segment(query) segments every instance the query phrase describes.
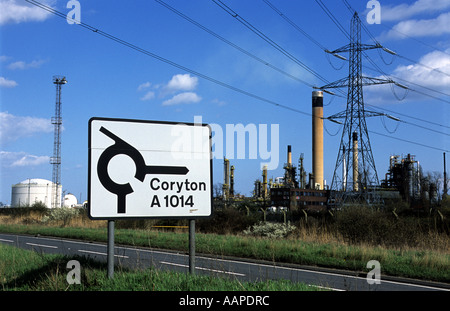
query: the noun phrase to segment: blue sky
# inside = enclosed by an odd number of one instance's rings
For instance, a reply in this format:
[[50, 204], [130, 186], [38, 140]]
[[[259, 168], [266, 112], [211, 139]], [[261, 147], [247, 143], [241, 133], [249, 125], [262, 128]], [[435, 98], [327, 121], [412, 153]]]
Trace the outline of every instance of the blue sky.
[[[49, 160], [53, 152], [53, 127], [50, 121], [55, 109], [55, 88], [52, 82], [53, 75], [65, 75], [68, 81], [62, 90], [62, 188], [85, 201], [87, 197], [88, 144], [88, 120], [92, 117], [105, 117], [183, 122], [194, 122], [194, 116], [201, 116], [203, 122], [217, 124], [225, 130], [227, 124], [279, 125], [279, 168], [269, 171], [269, 177], [282, 177], [287, 145], [292, 145], [294, 163], [304, 152], [306, 171], [311, 172], [311, 87], [325, 84], [275, 49], [210, 0], [165, 0], [169, 5], [248, 52], [306, 83], [302, 83], [259, 62], [185, 20], [156, 1], [80, 0], [80, 19], [84, 23], [196, 72], [271, 101], [296, 109], [307, 114], [295, 112], [239, 93], [127, 47], [45, 11], [23, 0], [0, 0], [0, 170], [0, 202], [9, 203], [11, 198], [11, 186], [28, 178], [43, 178], [51, 180], [52, 170]], [[368, 130], [395, 138], [369, 133], [379, 179], [383, 179], [389, 164], [389, 156], [414, 154], [425, 172], [443, 171], [443, 152], [450, 149], [450, 1], [412, 0], [406, 1], [380, 0], [381, 12], [380, 24], [367, 24], [367, 1], [348, 0], [372, 35], [384, 46], [398, 53], [396, 57], [378, 50], [366, 51], [370, 59], [395, 80], [411, 88], [404, 100], [398, 102], [390, 86], [371, 86], [364, 89], [366, 108], [391, 114], [408, 123], [378, 117], [367, 119]], [[226, 5], [280, 46], [330, 82], [348, 76], [348, 64], [334, 57], [327, 58], [326, 53], [282, 18], [262, 0], [222, 0]], [[330, 51], [348, 44], [348, 40], [315, 0], [291, 1], [270, 0], [272, 4], [310, 36]], [[261, 178], [260, 162], [265, 162], [258, 155], [258, 159], [229, 159], [235, 167], [237, 192], [250, 196], [255, 179]], [[331, 183], [343, 126], [325, 121], [325, 176], [327, 184]], [[352, 14], [343, 1], [326, 1], [326, 7], [348, 32]], [[324, 94], [324, 115], [328, 116], [345, 110], [346, 99]], [[66, 15], [71, 11], [68, 1], [40, 0], [45, 4]], [[223, 159], [214, 159], [214, 183], [223, 183]], [[365, 58], [363, 71], [366, 76], [381, 77]], [[364, 43], [375, 44], [363, 30], [362, 39]], [[403, 89], [394, 86], [395, 93], [401, 97], [404, 93]]]

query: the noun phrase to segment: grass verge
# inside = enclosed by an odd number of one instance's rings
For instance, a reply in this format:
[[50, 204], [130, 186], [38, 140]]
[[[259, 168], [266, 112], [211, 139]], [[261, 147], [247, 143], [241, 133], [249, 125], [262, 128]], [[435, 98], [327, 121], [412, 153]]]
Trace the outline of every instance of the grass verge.
[[115, 272], [114, 279], [108, 279], [103, 265], [83, 257], [77, 257], [81, 267], [81, 284], [69, 284], [66, 280], [67, 274], [66, 263], [74, 258], [68, 258], [61, 255], [44, 255], [31, 251], [16, 248], [11, 246], [0, 244], [0, 289], [6, 291], [144, 291], [312, 291], [320, 289], [300, 283], [295, 283], [288, 281], [242, 282], [231, 279], [197, 275], [193, 276], [188, 274], [156, 270], [151, 268], [137, 271], [120, 270]]
[[[298, 239], [272, 239], [232, 235], [203, 234], [196, 233], [196, 252], [216, 256], [231, 256], [269, 261], [277, 263], [285, 263], [336, 268], [364, 272], [368, 272], [366, 265], [369, 260], [378, 260], [381, 265], [382, 275], [398, 276], [450, 283], [450, 256], [448, 252], [444, 252], [408, 249], [391, 249], [372, 246], [309, 242]], [[175, 250], [188, 252], [188, 233], [163, 232], [131, 229], [115, 229], [115, 242], [118, 244]], [[63, 228], [38, 225], [0, 225], [0, 232], [24, 234], [53, 236], [103, 242], [107, 242], [107, 235], [106, 228], [81, 228], [67, 227]]]

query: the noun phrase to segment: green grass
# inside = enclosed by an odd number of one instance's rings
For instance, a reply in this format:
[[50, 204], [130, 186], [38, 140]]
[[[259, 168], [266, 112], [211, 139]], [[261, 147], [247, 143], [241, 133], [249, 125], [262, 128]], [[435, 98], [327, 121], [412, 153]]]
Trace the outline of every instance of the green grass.
[[[363, 272], [368, 272], [366, 265], [369, 260], [377, 260], [381, 263], [382, 274], [445, 282], [450, 282], [450, 254], [448, 253], [409, 249], [402, 250], [379, 247], [359, 246], [330, 243], [304, 242], [299, 239], [269, 239], [232, 235], [203, 234], [196, 233], [196, 252], [216, 256], [231, 256], [269, 261], [271, 262], [318, 266], [352, 270]], [[176, 250], [184, 252], [188, 251], [188, 233], [163, 232], [131, 229], [115, 229], [115, 243], [119, 244]], [[105, 228], [97, 229], [67, 227], [63, 228], [38, 225], [0, 225], [0, 232], [53, 236], [103, 242], [107, 242], [107, 232]]]
[[[222, 256], [232, 256], [264, 260], [281, 263], [288, 263], [345, 269], [360, 271], [367, 271], [365, 265], [370, 260], [378, 260], [381, 264], [383, 274], [408, 277], [446, 282], [450, 282], [450, 256], [446, 254], [439, 254], [429, 251], [402, 250], [404, 251], [392, 250], [379, 247], [368, 247], [306, 242], [292, 239], [276, 239], [276, 240], [227, 235], [203, 234], [196, 233], [196, 252], [201, 253]], [[122, 229], [116, 229], [115, 242], [119, 244], [177, 250], [187, 252], [188, 248], [188, 238], [187, 233], [159, 232], [155, 231]], [[0, 225], [0, 232], [37, 234], [95, 241], [106, 242], [107, 237], [106, 229], [66, 228], [61, 228], [41, 226], [5, 225]]]
[[81, 271], [81, 284], [75, 284], [69, 285], [66, 280], [67, 273], [71, 270], [66, 268], [67, 261], [74, 259], [58, 255], [44, 255], [6, 245], [0, 244], [0, 290], [11, 291], [133, 291], [303, 291], [320, 290], [316, 288], [300, 283], [295, 283], [288, 281], [242, 282], [232, 279], [197, 275], [193, 276], [183, 273], [165, 272], [150, 268], [145, 270], [131, 271], [120, 269], [114, 273], [114, 279], [108, 279], [103, 265], [83, 257], [76, 257], [80, 261]]

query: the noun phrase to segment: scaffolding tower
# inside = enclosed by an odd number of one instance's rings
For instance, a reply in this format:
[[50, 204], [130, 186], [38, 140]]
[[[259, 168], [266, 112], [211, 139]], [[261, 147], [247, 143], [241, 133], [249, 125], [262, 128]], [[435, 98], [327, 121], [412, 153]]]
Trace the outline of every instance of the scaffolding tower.
[[53, 166], [52, 177], [52, 193], [51, 206], [52, 208], [61, 207], [61, 199], [59, 189], [61, 182], [61, 127], [62, 123], [61, 112], [61, 90], [62, 86], [68, 82], [64, 76], [53, 76], [53, 82], [56, 87], [56, 95], [55, 116], [50, 120], [54, 126], [54, 136], [53, 155], [50, 159], [50, 164], [54, 165]]

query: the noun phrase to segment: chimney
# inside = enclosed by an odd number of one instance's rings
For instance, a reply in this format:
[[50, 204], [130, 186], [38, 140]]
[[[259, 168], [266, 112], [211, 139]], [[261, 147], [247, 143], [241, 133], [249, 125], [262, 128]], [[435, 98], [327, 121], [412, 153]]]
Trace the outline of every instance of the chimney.
[[287, 148], [287, 160], [288, 166], [292, 166], [292, 160], [291, 149], [291, 145], [288, 145]]
[[323, 163], [323, 91], [313, 91], [312, 94], [312, 165], [313, 185], [314, 189], [318, 183], [320, 190], [324, 189], [323, 180], [324, 182]]

